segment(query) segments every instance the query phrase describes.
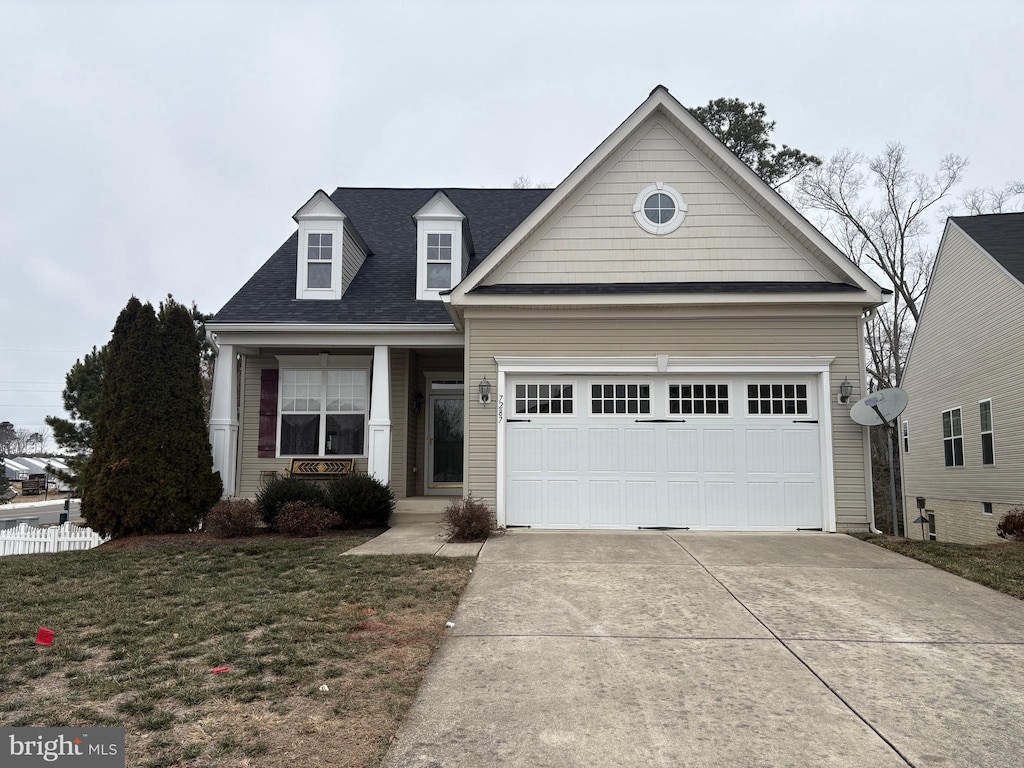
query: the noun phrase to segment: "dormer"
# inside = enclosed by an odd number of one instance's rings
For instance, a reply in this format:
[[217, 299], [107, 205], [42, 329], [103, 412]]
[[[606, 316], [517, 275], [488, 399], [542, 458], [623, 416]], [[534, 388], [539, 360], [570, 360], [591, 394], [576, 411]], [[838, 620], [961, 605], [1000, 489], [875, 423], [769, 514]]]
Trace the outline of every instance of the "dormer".
[[318, 190], [292, 217], [298, 225], [296, 288], [295, 299], [340, 299], [343, 292], [343, 254], [346, 216], [322, 190]]
[[466, 274], [471, 246], [466, 224], [466, 217], [443, 192], [439, 191], [412, 216], [417, 223], [417, 300], [440, 300], [440, 292], [450, 290], [459, 283]]

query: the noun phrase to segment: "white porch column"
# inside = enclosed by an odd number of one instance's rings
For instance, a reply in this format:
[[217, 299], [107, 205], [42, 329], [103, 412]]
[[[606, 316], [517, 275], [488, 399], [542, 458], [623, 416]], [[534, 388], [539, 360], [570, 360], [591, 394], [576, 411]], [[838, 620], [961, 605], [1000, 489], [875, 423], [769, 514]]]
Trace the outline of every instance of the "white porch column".
[[380, 345], [374, 348], [369, 418], [368, 473], [384, 484], [390, 484], [391, 432], [390, 407], [390, 358], [388, 346]]
[[238, 429], [237, 406], [237, 365], [233, 345], [221, 344], [219, 350], [215, 366], [212, 396], [210, 427], [210, 440], [212, 448], [214, 469], [220, 473], [224, 488], [223, 493], [225, 497], [236, 495], [236, 470]]

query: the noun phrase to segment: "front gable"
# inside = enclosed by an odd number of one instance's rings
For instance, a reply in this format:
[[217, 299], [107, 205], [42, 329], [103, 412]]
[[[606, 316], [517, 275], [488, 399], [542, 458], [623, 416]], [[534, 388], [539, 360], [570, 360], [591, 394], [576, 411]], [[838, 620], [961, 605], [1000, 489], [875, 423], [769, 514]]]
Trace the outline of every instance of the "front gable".
[[[595, 287], [614, 286], [621, 292], [636, 293], [638, 288], [657, 285], [658, 303], [686, 301], [696, 293], [728, 293], [730, 301], [746, 301], [737, 294], [760, 292], [759, 301], [788, 301], [785, 295], [800, 291], [807, 301], [838, 301], [872, 307], [884, 302], [883, 290], [780, 196], [724, 146], [661, 86], [574, 170], [452, 293], [448, 302], [454, 307], [495, 301], [495, 294], [541, 295], [549, 291], [595, 296]], [[664, 189], [680, 213], [665, 226], [642, 218], [646, 196]]]
[[[733, 181], [706, 161], [701, 152], [663, 118], [655, 114], [642, 124], [628, 142], [604, 162], [577, 193], [571, 196], [533, 236], [516, 247], [499, 269], [488, 275], [483, 285], [570, 283], [837, 282], [845, 278], [831, 263], [824, 263], [773, 223]], [[660, 235], [644, 228], [643, 212], [636, 210], [641, 193], [659, 183], [678, 193], [685, 206], [685, 217], [675, 230]]]

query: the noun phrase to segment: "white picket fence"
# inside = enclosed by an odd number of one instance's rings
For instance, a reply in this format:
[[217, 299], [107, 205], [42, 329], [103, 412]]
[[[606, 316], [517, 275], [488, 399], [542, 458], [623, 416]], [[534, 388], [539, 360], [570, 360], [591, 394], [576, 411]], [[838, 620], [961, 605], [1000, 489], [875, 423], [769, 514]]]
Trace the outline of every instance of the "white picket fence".
[[23, 523], [15, 527], [0, 531], [0, 556], [43, 553], [52, 553], [77, 550], [87, 550], [107, 541], [110, 537], [103, 537], [91, 529], [68, 523], [58, 526], [42, 528]]

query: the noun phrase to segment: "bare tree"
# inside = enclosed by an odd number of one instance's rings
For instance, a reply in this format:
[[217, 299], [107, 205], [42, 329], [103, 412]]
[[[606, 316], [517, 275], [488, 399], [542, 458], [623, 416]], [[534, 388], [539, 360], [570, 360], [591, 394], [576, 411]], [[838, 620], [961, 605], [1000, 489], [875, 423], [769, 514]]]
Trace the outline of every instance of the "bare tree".
[[869, 373], [877, 387], [895, 386], [901, 377], [914, 325], [919, 317], [933, 256], [933, 243], [925, 238], [930, 232], [929, 213], [961, 179], [968, 162], [965, 158], [950, 154], [941, 160], [937, 171], [930, 176], [910, 169], [903, 144], [889, 143], [882, 154], [872, 158], [845, 149], [818, 167], [812, 169], [800, 179], [797, 199], [802, 208], [819, 210], [823, 215], [822, 227], [853, 261], [893, 290], [893, 300], [876, 312], [868, 324]]
[[511, 188], [514, 189], [541, 189], [550, 188], [554, 186], [547, 182], [540, 182], [534, 183], [529, 175], [520, 175], [512, 181]]
[[988, 188], [974, 188], [964, 193], [960, 198], [963, 207], [967, 209], [969, 215], [994, 214], [1002, 213], [1020, 209], [1024, 201], [1024, 181], [1015, 181], [1007, 184], [1002, 189]]

